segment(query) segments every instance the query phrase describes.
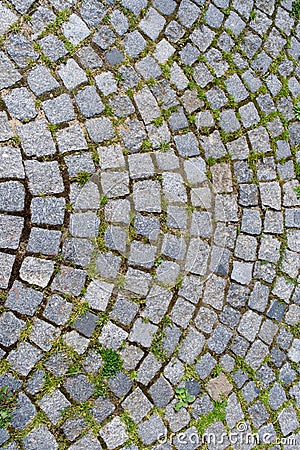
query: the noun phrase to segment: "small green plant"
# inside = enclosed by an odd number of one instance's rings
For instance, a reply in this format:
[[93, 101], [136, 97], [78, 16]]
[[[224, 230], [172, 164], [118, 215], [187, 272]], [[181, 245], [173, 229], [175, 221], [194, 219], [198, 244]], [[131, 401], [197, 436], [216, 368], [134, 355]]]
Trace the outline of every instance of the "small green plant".
[[159, 147], [159, 151], [161, 152], [165, 152], [170, 150], [170, 145], [166, 142], [162, 142]]
[[77, 176], [75, 178], [74, 176], [74, 181], [78, 182], [81, 186], [85, 185], [89, 180], [91, 176], [89, 173], [82, 171], [84, 172], [79, 172]]
[[183, 407], [187, 407], [188, 405], [189, 404], [194, 402], [196, 398], [196, 397], [190, 394], [189, 393], [187, 388], [180, 388], [176, 389], [176, 396], [178, 400], [174, 408], [176, 410], [174, 411], [178, 411]]
[[11, 413], [12, 405], [12, 396], [8, 393], [8, 389], [7, 386], [3, 386], [5, 387], [0, 388], [0, 429], [5, 427], [10, 421], [12, 417]]
[[250, 12], [250, 19], [253, 20], [255, 19], [257, 15], [257, 11], [253, 10]]
[[226, 416], [226, 409], [227, 403], [225, 399], [224, 401], [220, 402], [215, 401], [214, 403], [214, 407], [213, 411], [212, 411], [207, 414], [200, 417], [196, 424], [197, 429], [199, 434], [203, 435], [207, 427], [212, 424], [215, 420], [222, 421], [224, 421]]
[[122, 368], [123, 362], [120, 355], [114, 350], [110, 348], [106, 348], [101, 350], [100, 349], [100, 354], [104, 362], [102, 373], [104, 377], [111, 377], [117, 374]]
[[293, 0], [292, 7], [292, 16], [296, 18], [296, 19], [300, 19], [300, 0], [295, 0], [294, 2]]
[[104, 206], [108, 203], [108, 199], [106, 195], [103, 195], [100, 199], [100, 206]]
[[300, 120], [300, 105], [296, 105], [295, 107], [294, 105], [294, 112], [297, 119], [298, 120]]
[[163, 117], [161, 116], [158, 117], [153, 119], [152, 122], [156, 127], [162, 126], [163, 124]]
[[296, 196], [299, 200], [300, 198], [300, 186], [297, 186], [294, 190], [296, 194]]

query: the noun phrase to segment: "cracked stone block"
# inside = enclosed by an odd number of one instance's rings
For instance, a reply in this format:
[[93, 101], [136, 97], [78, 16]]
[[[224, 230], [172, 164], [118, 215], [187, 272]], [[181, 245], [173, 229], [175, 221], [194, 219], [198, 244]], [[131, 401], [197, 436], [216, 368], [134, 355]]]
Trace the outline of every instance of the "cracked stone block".
[[36, 363], [41, 359], [42, 355], [41, 351], [34, 347], [30, 344], [26, 342], [21, 342], [16, 350], [12, 350], [8, 356], [7, 359], [13, 369], [18, 373], [23, 376], [27, 376]]
[[75, 119], [75, 114], [72, 102], [70, 96], [67, 94], [63, 94], [53, 99], [47, 100], [43, 102], [42, 107], [45, 113], [48, 120], [53, 124], [58, 124], [71, 121], [71, 120]]
[[71, 404], [61, 392], [56, 388], [51, 394], [47, 394], [40, 399], [38, 403], [40, 407], [45, 413], [53, 424], [56, 425], [62, 416], [62, 412], [67, 408], [71, 406]]

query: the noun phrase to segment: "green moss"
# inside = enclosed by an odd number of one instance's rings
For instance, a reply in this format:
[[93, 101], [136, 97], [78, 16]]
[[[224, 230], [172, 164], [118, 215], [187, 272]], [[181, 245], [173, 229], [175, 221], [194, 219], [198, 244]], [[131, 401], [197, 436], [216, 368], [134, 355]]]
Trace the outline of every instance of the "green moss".
[[201, 416], [196, 423], [196, 427], [200, 435], [202, 436], [209, 425], [210, 425], [215, 421], [224, 421], [226, 416], [226, 408], [227, 404], [226, 400], [221, 402], [214, 402], [214, 409], [206, 415]]
[[10, 423], [12, 416], [12, 411], [14, 402], [12, 396], [8, 391], [8, 390], [7, 386], [4, 386], [0, 388], [0, 429], [5, 427]]
[[300, 20], [300, 0], [295, 0], [294, 2], [293, 0], [292, 7], [292, 16], [299, 20]]
[[110, 348], [104, 348], [100, 350], [100, 354], [102, 358], [104, 363], [102, 371], [102, 375], [105, 377], [111, 377], [115, 375], [122, 369], [123, 363], [123, 362], [119, 353], [114, 350]]
[[82, 186], [84, 186], [89, 180], [91, 176], [92, 175], [84, 171], [80, 172], [79, 172], [77, 176], [73, 178], [73, 181], [75, 181], [81, 185]]

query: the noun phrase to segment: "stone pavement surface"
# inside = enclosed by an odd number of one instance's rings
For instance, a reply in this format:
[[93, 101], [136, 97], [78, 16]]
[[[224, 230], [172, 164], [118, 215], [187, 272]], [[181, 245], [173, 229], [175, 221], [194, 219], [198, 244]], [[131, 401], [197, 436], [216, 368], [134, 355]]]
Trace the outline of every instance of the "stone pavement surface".
[[300, 449], [300, 336], [300, 230], [300, 2], [288, 0], [102, 0], [0, 0], [0, 50], [0, 388], [0, 448], [9, 450], [192, 449]]

